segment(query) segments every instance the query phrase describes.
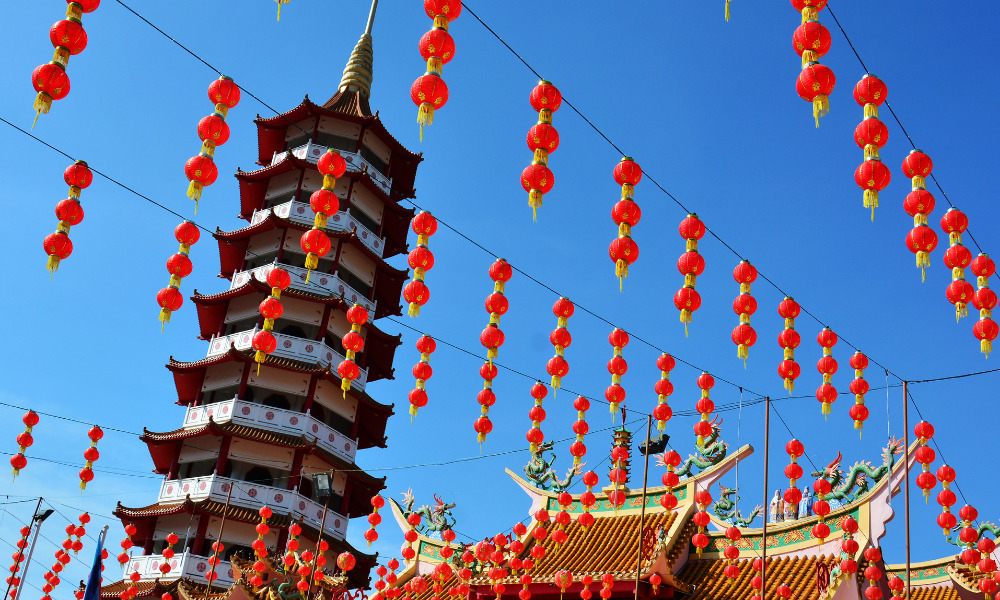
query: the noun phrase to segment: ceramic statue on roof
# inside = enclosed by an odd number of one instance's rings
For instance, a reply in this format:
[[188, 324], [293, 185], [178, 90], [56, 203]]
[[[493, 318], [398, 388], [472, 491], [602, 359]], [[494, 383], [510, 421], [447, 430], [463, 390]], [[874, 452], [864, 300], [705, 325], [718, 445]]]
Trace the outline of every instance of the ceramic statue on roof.
[[453, 527], [456, 521], [450, 510], [455, 507], [456, 503], [446, 503], [435, 493], [433, 497], [436, 503], [433, 507], [426, 505], [414, 510], [415, 498], [411, 489], [403, 494], [404, 502], [400, 508], [405, 518], [413, 514], [420, 514], [423, 518], [420, 525], [416, 526], [416, 530], [425, 535], [435, 532], [440, 532]]
[[763, 510], [762, 505], [757, 505], [753, 510], [748, 517], [743, 517], [741, 511], [736, 510], [736, 506], [740, 499], [735, 488], [728, 488], [720, 484], [720, 497], [715, 504], [713, 508], [713, 513], [724, 522], [741, 527], [749, 527], [750, 525]]
[[848, 504], [866, 494], [872, 485], [877, 483], [889, 473], [895, 463], [896, 456], [902, 453], [902, 441], [892, 436], [882, 452], [883, 464], [878, 467], [874, 467], [867, 461], [860, 461], [851, 467], [846, 476], [840, 466], [842, 454], [838, 452], [838, 457], [831, 462], [825, 469], [811, 473], [815, 477], [823, 477], [829, 480], [833, 491], [826, 496], [826, 500], [831, 502], [836, 500], [843, 504]]
[[690, 455], [675, 471], [679, 477], [694, 475], [693, 468], [704, 470], [718, 464], [726, 457], [728, 447], [727, 443], [719, 439], [723, 420], [718, 417], [710, 422], [711, 428], [711, 433], [705, 437], [703, 445], [696, 448], [697, 454]]
[[[561, 481], [552, 465], [557, 458], [553, 450], [554, 442], [544, 442], [538, 446], [538, 450], [532, 453], [532, 457], [528, 464], [523, 467], [526, 478], [540, 489], [560, 493], [566, 490], [572, 483], [574, 478], [581, 472], [582, 464], [571, 467]], [[547, 451], [552, 457], [547, 460], [544, 455]]]

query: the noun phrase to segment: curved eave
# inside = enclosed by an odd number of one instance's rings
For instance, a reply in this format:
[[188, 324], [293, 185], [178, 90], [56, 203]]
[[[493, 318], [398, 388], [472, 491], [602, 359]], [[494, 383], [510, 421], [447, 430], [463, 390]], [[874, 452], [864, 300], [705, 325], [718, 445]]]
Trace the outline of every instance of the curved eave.
[[[272, 289], [267, 283], [259, 280], [253, 272], [248, 281], [241, 286], [212, 295], [200, 295], [196, 289], [190, 299], [196, 306], [200, 331], [200, 339], [209, 340], [220, 331], [228, 311], [229, 302], [233, 299], [251, 294], [269, 295]], [[365, 325], [365, 347], [357, 360], [360, 366], [368, 369], [368, 381], [376, 381], [382, 379], [393, 379], [393, 362], [396, 349], [401, 343], [401, 335], [393, 336], [383, 331], [375, 325], [372, 320]], [[282, 297], [294, 298], [333, 306], [345, 313], [351, 306], [340, 297], [332, 295], [322, 296], [289, 288], [282, 292]]]
[[350, 514], [360, 515], [370, 510], [370, 504], [368, 499], [385, 489], [385, 479], [374, 477], [362, 469], [355, 463], [350, 463], [324, 450], [306, 436], [296, 436], [272, 432], [267, 430], [249, 426], [230, 423], [217, 423], [210, 418], [209, 423], [195, 428], [179, 429], [168, 432], [153, 432], [144, 428], [144, 433], [139, 438], [150, 447], [157, 473], [164, 474], [168, 472], [174, 451], [165, 451], [186, 440], [206, 436], [230, 436], [250, 441], [299, 450], [305, 450], [307, 454], [316, 456], [330, 465], [333, 469], [343, 472], [353, 485], [360, 485], [366, 494], [356, 497], [358, 501], [350, 506]]
[[[254, 362], [254, 351], [244, 352], [230, 348], [226, 353], [192, 362], [176, 361], [172, 356], [166, 367], [173, 373], [178, 395], [178, 404], [189, 405], [194, 402], [202, 386], [207, 368], [213, 365], [234, 361], [249, 363]], [[358, 439], [359, 449], [366, 449], [372, 447], [386, 448], [385, 432], [388, 418], [394, 414], [394, 405], [381, 404], [366, 393], [351, 389], [351, 393], [359, 402], [359, 424]], [[339, 388], [341, 380], [335, 372], [323, 366], [268, 355], [263, 364], [271, 367], [309, 375], [318, 375]]]

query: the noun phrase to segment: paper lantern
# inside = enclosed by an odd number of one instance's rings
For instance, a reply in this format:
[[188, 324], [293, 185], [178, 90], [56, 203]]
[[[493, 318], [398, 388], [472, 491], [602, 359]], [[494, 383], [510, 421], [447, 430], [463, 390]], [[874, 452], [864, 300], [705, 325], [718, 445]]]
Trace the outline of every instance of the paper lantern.
[[674, 492], [679, 482], [679, 478], [675, 471], [676, 467], [681, 464], [681, 459], [679, 453], [671, 449], [666, 452], [657, 459], [657, 464], [666, 467], [667, 472], [662, 475], [661, 480], [662, 484], [667, 488], [659, 500], [662, 507], [667, 510], [672, 510], [677, 507], [678, 501]]
[[634, 186], [640, 182], [642, 177], [642, 171], [639, 165], [630, 157], [623, 157], [613, 170], [613, 176], [617, 184], [621, 186], [621, 200], [616, 203], [612, 210], [612, 219], [618, 227], [618, 236], [609, 247], [609, 255], [615, 266], [615, 274], [619, 281], [619, 288], [621, 292], [623, 279], [627, 277], [629, 268], [637, 259], [639, 253], [638, 246], [631, 237], [632, 228], [638, 223], [641, 217], [641, 211], [639, 207], [634, 201]]
[[698, 241], [706, 234], [706, 228], [697, 215], [692, 213], [687, 216], [681, 223], [679, 227], [679, 233], [686, 241], [686, 251], [678, 261], [678, 269], [684, 276], [684, 285], [674, 296], [674, 304], [680, 312], [680, 321], [684, 324], [686, 337], [688, 333], [688, 325], [692, 319], [692, 315], [701, 306], [701, 299], [695, 289], [697, 276], [703, 273], [705, 265], [704, 260], [698, 253]]
[[[433, 29], [421, 39], [420, 48], [421, 54], [427, 63], [427, 72], [416, 80], [411, 87], [411, 99], [418, 107], [418, 122], [420, 126], [420, 137], [422, 142], [423, 126], [432, 124], [435, 109], [443, 107], [448, 98], [448, 89], [441, 76], [442, 65], [451, 60], [455, 50], [454, 42], [448, 32], [450, 23], [459, 17], [462, 8], [460, 0], [424, 0], [425, 13], [433, 20]], [[425, 37], [428, 43], [425, 47]]]
[[484, 380], [484, 388], [479, 394], [477, 398], [481, 406], [481, 416], [474, 424], [478, 439], [481, 444], [492, 430], [492, 424], [489, 419], [489, 410], [496, 398], [492, 390], [492, 381], [498, 372], [492, 361], [497, 357], [499, 348], [504, 342], [504, 335], [498, 324], [500, 316], [508, 310], [508, 304], [504, 295], [506, 282], [512, 277], [513, 269], [506, 260], [499, 258], [489, 267], [489, 276], [494, 282], [493, 293], [488, 296], [486, 303], [486, 309], [490, 316], [489, 323], [480, 336], [480, 342], [487, 351], [487, 359], [480, 372]]
[[624, 389], [621, 385], [622, 377], [628, 370], [628, 363], [623, 357], [623, 349], [630, 341], [629, 335], [623, 330], [616, 328], [609, 335], [608, 339], [613, 348], [613, 355], [607, 364], [607, 369], [611, 376], [611, 385], [606, 389], [605, 396], [610, 405], [609, 410], [613, 418], [618, 411], [620, 404], [624, 402], [626, 394]]
[[561, 297], [553, 304], [553, 313], [557, 318], [557, 328], [553, 330], [549, 337], [550, 341], [555, 349], [555, 356], [549, 360], [546, 366], [547, 371], [551, 378], [554, 396], [561, 387], [561, 380], [570, 370], [564, 354], [566, 348], [571, 344], [572, 338], [567, 328], [569, 318], [573, 315], [575, 308], [572, 302], [565, 297]]
[[424, 282], [427, 270], [433, 267], [434, 261], [433, 255], [428, 248], [430, 236], [437, 232], [438, 225], [437, 221], [429, 212], [421, 211], [411, 220], [411, 228], [418, 237], [418, 247], [409, 254], [408, 260], [414, 271], [414, 279], [404, 287], [403, 294], [404, 299], [409, 305], [408, 315], [412, 317], [419, 316], [420, 309], [429, 299], [429, 291]]
[[709, 390], [713, 387], [715, 382], [713, 377], [705, 371], [697, 379], [697, 385], [701, 391], [701, 396], [696, 405], [696, 410], [700, 415], [700, 420], [694, 424], [694, 431], [696, 435], [696, 444], [697, 448], [704, 448], [704, 439], [711, 434], [712, 427], [709, 421], [711, 414], [714, 410], [715, 406], [713, 401], [709, 398]]
[[96, 448], [97, 444], [104, 434], [102, 429], [99, 426], [95, 425], [88, 430], [88, 436], [90, 440], [90, 444], [83, 454], [85, 461], [85, 467], [79, 472], [80, 482], [79, 486], [81, 490], [85, 490], [87, 483], [93, 480], [94, 476], [93, 469], [93, 463], [99, 459], [99, 453]]
[[789, 488], [785, 490], [783, 497], [785, 502], [789, 504], [796, 504], [802, 500], [802, 494], [796, 485], [797, 480], [803, 476], [803, 469], [797, 462], [799, 457], [804, 454], [804, 445], [798, 440], [793, 438], [786, 444], [785, 449], [789, 456], [790, 462], [784, 469], [785, 476], [789, 479]]
[[830, 328], [826, 327], [818, 334], [817, 342], [823, 349], [823, 355], [817, 363], [817, 369], [822, 376], [822, 383], [818, 388], [816, 394], [817, 400], [822, 403], [822, 411], [825, 419], [830, 413], [832, 404], [836, 399], [838, 394], [836, 389], [832, 384], [832, 378], [838, 368], [838, 362], [832, 357], [833, 349], [839, 338]]
[[749, 348], [755, 344], [757, 337], [756, 333], [751, 324], [751, 317], [757, 309], [757, 303], [751, 294], [751, 285], [756, 279], [758, 275], [756, 268], [751, 265], [749, 261], [743, 260], [738, 264], [733, 273], [734, 280], [740, 285], [740, 293], [734, 301], [733, 306], [734, 311], [739, 317], [739, 323], [734, 329], [731, 336], [732, 340], [738, 347], [738, 357], [744, 360], [745, 368]]
[[621, 445], [616, 445], [612, 447], [611, 455], [612, 467], [609, 473], [609, 480], [611, 483], [612, 491], [608, 493], [608, 501], [614, 507], [615, 511], [625, 504], [627, 494], [622, 490], [627, 490], [627, 484], [629, 476], [629, 450], [627, 446]]
[[712, 502], [712, 495], [706, 490], [699, 490], [695, 492], [694, 498], [698, 511], [693, 515], [692, 520], [697, 526], [697, 533], [693, 534], [691, 540], [696, 550], [696, 554], [700, 557], [702, 553], [707, 546], [709, 541], [705, 532], [707, 527], [711, 520], [707, 512], [707, 508]]
[[657, 429], [661, 432], [665, 430], [666, 424], [672, 416], [672, 410], [668, 404], [668, 398], [673, 392], [673, 385], [670, 381], [670, 371], [672, 371], [676, 363], [673, 357], [667, 353], [663, 353], [657, 360], [657, 367], [661, 374], [654, 386], [654, 390], [658, 398], [657, 404], [653, 411], [653, 416], [656, 421]]
[[546, 415], [543, 406], [543, 402], [548, 390], [541, 382], [536, 382], [531, 388], [530, 393], [534, 400], [534, 405], [529, 411], [529, 417], [531, 421], [531, 427], [528, 431], [526, 438], [530, 444], [530, 451], [533, 453], [538, 453], [540, 444], [544, 441], [544, 436], [540, 425], [545, 421]]
[[99, 5], [99, 0], [95, 1], [68, 2], [66, 18], [53, 24], [49, 33], [51, 42], [54, 48], [54, 53], [51, 61], [36, 68], [32, 74], [32, 82], [37, 94], [34, 105], [36, 111], [35, 124], [40, 114], [49, 112], [52, 102], [63, 98], [69, 93], [70, 83], [66, 70], [71, 55], [77, 55], [87, 47], [88, 37], [82, 23], [82, 14], [95, 11]]
[[82, 189], [89, 187], [94, 177], [86, 162], [78, 160], [64, 171], [64, 180], [70, 186], [67, 198], [57, 203], [55, 211], [58, 221], [56, 232], [46, 237], [43, 242], [43, 247], [48, 255], [47, 270], [53, 273], [57, 270], [61, 260], [65, 259], [71, 254], [73, 246], [68, 236], [71, 226], [79, 224], [83, 220], [84, 212], [79, 200]]
[[583, 513], [578, 517], [578, 521], [585, 532], [594, 523], [594, 519], [590, 512], [596, 503], [596, 497], [593, 493], [593, 489], [599, 482], [599, 478], [596, 473], [592, 471], [588, 471], [582, 475], [582, 481], [586, 487], [586, 491], [580, 495], [580, 501]]
[[28, 545], [27, 539], [31, 532], [31, 527], [24, 526], [19, 529], [20, 539], [15, 543], [16, 551], [12, 556], [13, 562], [9, 569], [10, 575], [7, 580], [9, 587], [8, 597], [12, 600], [17, 596], [18, 587], [21, 585], [21, 578], [17, 576], [21, 568], [21, 564], [25, 559], [26, 549]]
[[829, 515], [831, 509], [829, 504], [825, 499], [826, 495], [832, 491], [832, 487], [829, 481], [823, 476], [814, 481], [813, 488], [817, 499], [813, 504], [813, 511], [818, 517], [818, 522], [813, 525], [811, 532], [813, 537], [817, 539], [818, 544], [822, 544], [826, 537], [830, 536], [830, 528], [825, 522], [826, 516]]
[[855, 574], [859, 568], [854, 558], [860, 546], [854, 538], [854, 534], [858, 532], [859, 526], [856, 520], [849, 516], [841, 522], [841, 528], [844, 533], [844, 538], [841, 543], [840, 564], [841, 571], [849, 575]]
[[795, 349], [801, 341], [799, 334], [794, 329], [794, 320], [801, 312], [800, 306], [790, 297], [785, 297], [778, 307], [779, 315], [784, 318], [785, 327], [779, 336], [778, 341], [783, 350], [783, 360], [778, 367], [779, 376], [783, 379], [785, 389], [791, 393], [794, 389], [794, 382], [801, 372], [799, 365], [794, 361]]
[[858, 350], [850, 359], [850, 365], [854, 370], [855, 374], [855, 378], [850, 385], [850, 392], [855, 395], [855, 404], [850, 408], [849, 415], [854, 422], [854, 428], [859, 430], [859, 438], [863, 430], [864, 421], [869, 417], [869, 411], [865, 405], [865, 395], [869, 389], [869, 384], [864, 378], [864, 370], [869, 366], [869, 361], [865, 355]]
[[369, 313], [359, 304], [355, 304], [345, 312], [351, 329], [342, 337], [342, 344], [345, 349], [346, 358], [338, 367], [338, 374], [341, 380], [342, 397], [346, 399], [346, 393], [351, 387], [353, 380], [358, 378], [360, 369], [355, 362], [356, 355], [363, 350], [364, 340], [361, 334], [361, 327], [368, 323]]
[[[967, 316], [967, 304], [972, 301], [974, 292], [971, 285], [965, 279], [965, 269], [971, 262], [971, 253], [962, 244], [962, 234], [968, 227], [968, 218], [962, 212], [955, 208], [950, 208], [943, 216], [941, 220], [941, 226], [945, 233], [949, 234], [950, 246], [944, 257], [944, 263], [952, 270], [952, 282], [946, 290], [947, 299], [956, 306], [956, 323], [961, 318]], [[908, 168], [917, 173], [925, 171], [929, 172], [931, 167], [921, 159], [913, 159], [909, 167], [904, 161], [904, 171]], [[908, 158], [914, 157], [912, 153]]]
[[991, 319], [992, 311], [997, 303], [997, 294], [988, 288], [989, 279], [996, 271], [995, 263], [987, 254], [981, 253], [971, 262], [970, 267], [972, 271], [977, 277], [977, 289], [972, 300], [973, 306], [980, 311], [980, 319], [973, 327], [973, 333], [980, 342], [981, 352], [988, 357], [992, 349], [992, 343], [1000, 332], [997, 323]]
[[551, 190], [554, 182], [551, 170], [547, 167], [549, 154], [555, 151], [559, 144], [559, 134], [552, 124], [553, 113], [560, 108], [562, 100], [559, 90], [550, 82], [543, 80], [531, 92], [529, 100], [532, 107], [538, 114], [537, 124], [530, 128], [526, 140], [528, 147], [533, 153], [533, 162], [522, 173], [521, 183], [529, 195], [529, 205], [533, 210], [533, 220], [537, 219], [537, 210], [542, 204], [544, 194]]
[[921, 472], [916, 479], [916, 483], [922, 490], [926, 502], [929, 497], [931, 489], [935, 486], [937, 481], [933, 473], [931, 473], [930, 464], [935, 460], [935, 454], [932, 448], [926, 443], [934, 436], [934, 429], [932, 425], [926, 421], [922, 421], [914, 427], [914, 433], [921, 445], [915, 450], [915, 460], [922, 464]]
[[888, 130], [884, 123], [878, 119], [878, 107], [885, 101], [887, 90], [884, 82], [867, 73], [854, 87], [854, 97], [857, 103], [863, 107], [864, 119], [856, 128], [854, 136], [856, 144], [863, 149], [864, 162], [855, 172], [856, 183], [864, 190], [863, 207], [871, 209], [871, 217], [874, 222], [875, 209], [878, 205], [878, 192], [884, 189], [890, 181], [891, 173], [879, 160], [879, 151], [888, 142]]
[[214, 112], [200, 121], [197, 130], [202, 143], [200, 153], [187, 161], [184, 170], [189, 182], [187, 196], [195, 202], [195, 215], [197, 212], [198, 202], [205, 187], [213, 184], [218, 176], [218, 170], [214, 162], [214, 154], [216, 147], [225, 143], [229, 136], [229, 130], [225, 120], [229, 109], [237, 105], [240, 99], [239, 88], [231, 78], [223, 76], [218, 80], [213, 81], [208, 90], [209, 99], [215, 104]]
[[346, 162], [337, 150], [328, 148], [326, 153], [317, 161], [317, 168], [323, 177], [322, 188], [310, 195], [310, 206], [314, 213], [314, 220], [313, 227], [300, 238], [300, 246], [306, 254], [305, 266], [307, 270], [306, 283], [308, 283], [313, 269], [318, 267], [320, 258], [326, 255], [331, 249], [331, 242], [325, 231], [330, 213], [339, 211], [339, 198], [336, 194], [335, 190], [337, 179], [346, 172]]
[[586, 411], [590, 409], [590, 403], [588, 399], [582, 396], [578, 396], [574, 401], [574, 409], [577, 410], [577, 419], [573, 425], [573, 430], [576, 436], [576, 440], [570, 445], [570, 452], [574, 460], [574, 468], [579, 468], [582, 462], [582, 458], [586, 455], [587, 449], [584, 442], [585, 436], [589, 431], [589, 427], [586, 421]]
[[276, 341], [272, 333], [275, 320], [283, 314], [283, 307], [280, 301], [281, 292], [285, 290], [290, 284], [291, 278], [286, 271], [274, 266], [268, 273], [266, 279], [271, 288], [271, 295], [259, 304], [259, 312], [264, 318], [262, 330], [255, 333], [252, 340], [252, 347], [256, 351], [254, 359], [257, 364], [257, 372], [259, 376], [260, 367], [265, 361], [268, 355], [276, 349]]
[[33, 428], [39, 421], [38, 415], [34, 411], [30, 410], [21, 417], [25, 427], [23, 432], [17, 436], [16, 441], [18, 445], [18, 452], [11, 457], [10, 463], [12, 467], [12, 472], [14, 479], [18, 476], [21, 469], [26, 468], [27, 460], [24, 454], [27, 449], [32, 446], [34, 441], [32, 434]]
[[796, 89], [801, 98], [813, 104], [813, 111], [816, 127], [819, 127], [819, 119], [829, 113], [829, 96], [835, 87], [836, 79], [832, 70], [827, 67], [816, 62], [808, 62], [803, 66], [796, 83]]
[[416, 380], [414, 389], [409, 392], [411, 423], [413, 418], [417, 415], [418, 409], [426, 405], [428, 401], [428, 397], [426, 391], [426, 380], [432, 376], [433, 371], [429, 363], [430, 356], [436, 349], [436, 342], [430, 336], [424, 335], [416, 341], [416, 347], [420, 355], [420, 360], [413, 368], [413, 374]]
[[[175, 239], [179, 242], [180, 246], [177, 254], [173, 255], [167, 262], [167, 268], [170, 275], [168, 287], [161, 289], [157, 295], [157, 301], [161, 309], [159, 315], [161, 327], [170, 321], [171, 314], [179, 309], [183, 302], [183, 298], [179, 290], [182, 278], [190, 273], [189, 269], [178, 270], [176, 266], [189, 256], [191, 246], [199, 240], [200, 234], [198, 226], [190, 221], [185, 221], [176, 227], [174, 231]], [[179, 256], [183, 258], [175, 258]]]

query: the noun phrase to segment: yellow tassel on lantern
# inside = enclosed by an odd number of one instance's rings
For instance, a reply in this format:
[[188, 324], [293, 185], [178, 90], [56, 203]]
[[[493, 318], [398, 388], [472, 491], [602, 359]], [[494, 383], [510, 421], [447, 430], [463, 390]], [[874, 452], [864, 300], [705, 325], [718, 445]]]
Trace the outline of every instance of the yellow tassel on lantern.
[[960, 318], [964, 318], [968, 315], [967, 304], [963, 302], [957, 302], [955, 306], [956, 306], [956, 322], [958, 322]]
[[982, 339], [981, 342], [981, 352], [985, 354], [987, 359], [992, 349], [992, 341], [988, 339]]
[[785, 389], [791, 392], [794, 390], [794, 380], [787, 377], [784, 381], [784, 385]]
[[54, 255], [49, 255], [47, 262], [46, 268], [50, 273], [50, 279], [52, 278], [52, 274], [57, 270], [61, 260], [58, 256]]
[[541, 191], [536, 189], [529, 190], [529, 206], [531, 206], [533, 210], [533, 222], [537, 221], [537, 209], [542, 206], [543, 199], [543, 195]]
[[420, 310], [420, 305], [415, 302], [409, 303], [408, 316], [415, 317], [419, 316]]
[[171, 314], [170, 310], [165, 308], [161, 308], [159, 315], [159, 321], [161, 321], [161, 332], [162, 334], [164, 325], [170, 321]]
[[418, 111], [418, 122], [420, 125], [420, 141], [423, 142], [423, 128], [425, 125], [429, 126], [433, 124], [434, 106], [430, 103], [425, 102], [420, 104]]
[[328, 221], [328, 216], [324, 213], [320, 212], [315, 214], [314, 221], [314, 228], [321, 229], [326, 228]]
[[821, 411], [824, 416], [825, 420], [827, 417], [831, 412], [831, 407], [830, 403], [826, 402], [823, 402], [822, 405]]
[[864, 106], [864, 117], [873, 117], [878, 118], [878, 106], [875, 104], [869, 103]]
[[[827, 95], [823, 94], [819, 94], [813, 98], [814, 117], [817, 129], [819, 126], [819, 118], [825, 116], [829, 113], [829, 100]], [[805, 14], [804, 10], [803, 14]]]
[[191, 181], [188, 188], [187, 195], [189, 198], [196, 201], [200, 199], [203, 189], [203, 185], [197, 181]]
[[802, 54], [802, 67], [804, 68], [808, 63], [813, 62], [817, 62], [819, 58], [815, 50], [804, 50]]
[[685, 337], [689, 336], [688, 335], [688, 325], [692, 319], [692, 312], [688, 309], [682, 309], [680, 315], [680, 322], [684, 323], [685, 329]]
[[[730, 0], [726, 0], [725, 5], [725, 20], [728, 22], [730, 19], [730, 5], [729, 7]], [[654, 586], [654, 594], [656, 591], [656, 586]]]
[[745, 363], [748, 356], [748, 347], [741, 343], [738, 347], [738, 358], [742, 358]]
[[818, 20], [818, 9], [814, 6], [809, 5], [805, 7], [802, 11], [802, 22], [803, 24], [810, 20]]
[[350, 390], [352, 380], [344, 378], [341, 382], [341, 388], [343, 393], [342, 396], [346, 399], [346, 391]]
[[282, 4], [288, 3], [291, 0], [275, 0], [278, 4], [277, 21], [280, 21], [281, 8]]

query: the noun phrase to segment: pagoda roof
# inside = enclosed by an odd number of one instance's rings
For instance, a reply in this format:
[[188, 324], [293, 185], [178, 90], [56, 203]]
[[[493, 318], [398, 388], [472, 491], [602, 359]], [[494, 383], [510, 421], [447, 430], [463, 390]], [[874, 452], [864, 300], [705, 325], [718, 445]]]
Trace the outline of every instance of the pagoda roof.
[[[270, 295], [271, 287], [256, 277], [256, 273], [252, 273], [248, 281], [241, 286], [215, 294], [201, 295], [196, 289], [190, 299], [196, 304], [199, 325], [201, 330], [200, 339], [208, 341], [219, 331], [225, 319], [229, 301], [235, 298], [253, 294]], [[366, 331], [365, 346], [359, 361], [360, 366], [368, 369], [368, 382], [393, 378], [392, 365], [396, 349], [401, 343], [401, 336], [390, 336], [370, 321], [364, 325]], [[334, 306], [346, 312], [351, 306], [340, 297], [332, 294], [325, 296], [297, 290], [290, 287], [282, 292], [282, 297], [295, 298]]]
[[[170, 361], [166, 366], [174, 375], [175, 385], [178, 392], [178, 404], [187, 405], [194, 401], [201, 388], [205, 372], [208, 367], [233, 361], [248, 363], [254, 362], [254, 352], [250, 350], [243, 351], [231, 348], [226, 352], [193, 362], [183, 362], [170, 357]], [[352, 388], [351, 393], [359, 401], [359, 413], [358, 448], [386, 447], [386, 439], [385, 432], [387, 419], [393, 414], [394, 405], [385, 405], [378, 402], [366, 393]], [[309, 363], [268, 355], [263, 364], [270, 367], [312, 375], [318, 375], [339, 387], [341, 380], [334, 369], [315, 363]]]
[[[247, 252], [247, 242], [255, 235], [276, 229], [292, 229], [298, 231], [308, 231], [310, 227], [295, 223], [290, 220], [279, 217], [272, 212], [260, 222], [237, 230], [225, 232], [219, 229], [212, 235], [218, 240], [221, 270], [222, 273], [232, 273], [241, 270]], [[375, 301], [386, 311], [383, 315], [390, 314], [398, 316], [402, 314], [399, 302], [402, 287], [408, 276], [408, 270], [400, 270], [390, 265], [381, 257], [377, 255], [358, 238], [356, 230], [337, 232], [328, 231], [327, 235], [333, 240], [348, 241], [375, 264], [376, 270]], [[387, 312], [394, 308], [395, 312]]]
[[[383, 201], [383, 236], [385, 240], [385, 255], [393, 256], [406, 251], [406, 239], [410, 222], [416, 210], [398, 204], [402, 197], [413, 197], [412, 191], [402, 195], [394, 189], [387, 195], [366, 172], [351, 170], [340, 177], [357, 181]], [[296, 170], [315, 170], [315, 165], [288, 152], [283, 159], [276, 163], [267, 165], [254, 171], [238, 171], [235, 177], [239, 180], [241, 202], [240, 207], [240, 217], [250, 221], [255, 210], [262, 206], [266, 195], [269, 180], [275, 176]]]
[[414, 153], [401, 144], [386, 128], [376, 112], [372, 114], [367, 98], [355, 91], [339, 91], [322, 106], [317, 105], [310, 100], [307, 95], [299, 105], [284, 113], [268, 118], [257, 117], [254, 122], [258, 125], [258, 164], [267, 164], [275, 152], [283, 150], [286, 130], [294, 124], [312, 117], [330, 117], [360, 124], [372, 131], [389, 147], [393, 155], [390, 164], [390, 173], [385, 173], [409, 192], [400, 197], [413, 197], [412, 189], [419, 163], [423, 160], [421, 153]]
[[[725, 560], [693, 560], [688, 561], [676, 576], [692, 590], [686, 600], [744, 600], [757, 593], [751, 586], [751, 580], [758, 573], [752, 569], [752, 559], [738, 561], [740, 576], [734, 580], [725, 577], [723, 571], [727, 565]], [[765, 597], [773, 598], [777, 597], [775, 590], [780, 584], [788, 585], [792, 591], [792, 598], [815, 598], [819, 596], [816, 573], [817, 563], [821, 562], [831, 568], [840, 562], [835, 555], [818, 556], [810, 555], [775, 558], [767, 557]]]
[[216, 423], [213, 417], [209, 417], [209, 422], [198, 427], [182, 428], [167, 432], [153, 432], [145, 428], [139, 439], [148, 445], [153, 459], [156, 473], [164, 475], [168, 472], [174, 455], [173, 446], [189, 439], [207, 436], [230, 436], [250, 441], [300, 450], [306, 450], [308, 454], [317, 456], [343, 473], [364, 491], [364, 496], [351, 495], [352, 500], [356, 498], [357, 502], [352, 502], [348, 512], [358, 515], [370, 511], [370, 504], [368, 499], [385, 489], [385, 478], [377, 478], [360, 469], [355, 463], [346, 461], [325, 450], [306, 435], [294, 435], [274, 432], [263, 429], [230, 422]]

